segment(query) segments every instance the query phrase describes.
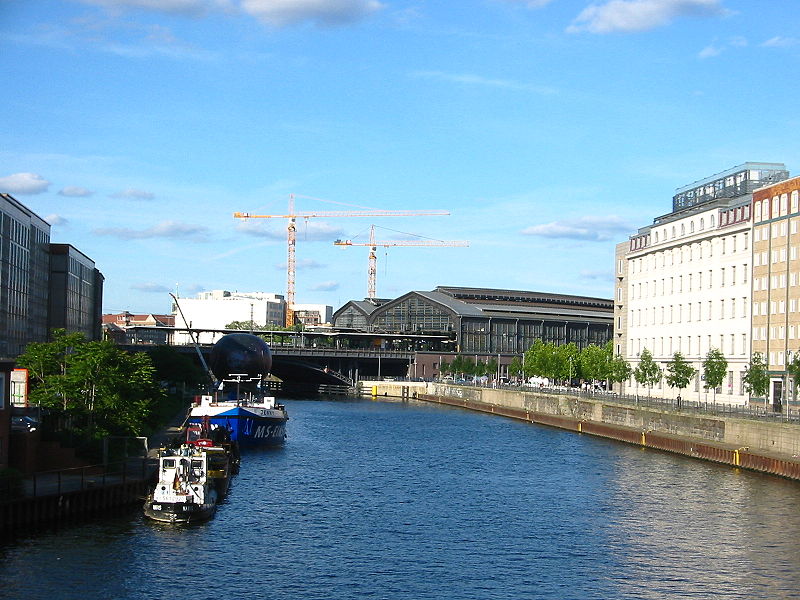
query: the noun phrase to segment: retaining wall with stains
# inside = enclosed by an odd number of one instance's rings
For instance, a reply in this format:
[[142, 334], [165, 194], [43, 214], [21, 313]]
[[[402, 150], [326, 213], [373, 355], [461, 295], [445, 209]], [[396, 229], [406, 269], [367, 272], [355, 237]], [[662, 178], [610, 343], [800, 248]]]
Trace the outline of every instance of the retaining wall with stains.
[[362, 389], [366, 395], [414, 398], [492, 413], [577, 432], [589, 434], [674, 453], [800, 480], [800, 425], [792, 423], [741, 419], [627, 405], [603, 398], [590, 398], [533, 392], [418, 382], [366, 382]]

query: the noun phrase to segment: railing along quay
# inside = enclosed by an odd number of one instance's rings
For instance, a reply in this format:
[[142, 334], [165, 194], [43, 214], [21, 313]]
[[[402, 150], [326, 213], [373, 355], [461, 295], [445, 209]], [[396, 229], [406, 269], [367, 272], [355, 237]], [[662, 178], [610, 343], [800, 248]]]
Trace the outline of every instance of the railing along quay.
[[[486, 389], [496, 389], [523, 392], [536, 392], [575, 397], [590, 398], [639, 407], [647, 407], [716, 416], [757, 420], [778, 421], [800, 424], [800, 406], [790, 406], [788, 413], [785, 404], [779, 412], [768, 406], [748, 405], [737, 405], [722, 403], [682, 400], [679, 406], [676, 399], [662, 398], [640, 395], [619, 394], [615, 392], [585, 390], [563, 386], [517, 385], [507, 385], [495, 386], [488, 384], [469, 382], [459, 383], [436, 381], [434, 383]], [[420, 382], [420, 378], [391, 377], [384, 380], [392, 382]], [[359, 378], [359, 381], [370, 381], [375, 379], [367, 376]]]
[[555, 387], [521, 386], [503, 386], [503, 389], [516, 389], [520, 391], [543, 391], [548, 393], [581, 397], [602, 399], [612, 402], [631, 405], [637, 407], [648, 407], [717, 416], [758, 420], [785, 421], [800, 423], [800, 412], [796, 409], [790, 409], [788, 416], [785, 407], [781, 413], [767, 407], [751, 405], [740, 405], [682, 400], [679, 404], [675, 399], [651, 397], [640, 395], [622, 395], [615, 393], [596, 391], [589, 391]]
[[143, 457], [102, 465], [96, 465], [35, 473], [20, 480], [4, 480], [0, 493], [0, 533], [10, 533], [23, 527], [44, 525], [99, 511], [140, 502], [149, 489], [155, 467], [155, 462]]

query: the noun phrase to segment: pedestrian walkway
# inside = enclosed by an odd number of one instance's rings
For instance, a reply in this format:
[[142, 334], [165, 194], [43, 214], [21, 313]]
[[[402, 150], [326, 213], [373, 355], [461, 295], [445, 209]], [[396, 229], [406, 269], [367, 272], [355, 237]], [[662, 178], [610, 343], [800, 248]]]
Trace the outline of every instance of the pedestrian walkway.
[[157, 458], [159, 448], [168, 446], [176, 437], [182, 434], [184, 428], [188, 417], [188, 409], [182, 409], [179, 413], [175, 415], [168, 425], [164, 428], [155, 433], [148, 438], [148, 451], [147, 456], [150, 458]]
[[181, 435], [188, 413], [187, 409], [183, 409], [175, 415], [168, 425], [147, 438], [146, 456], [129, 457], [124, 460], [106, 465], [96, 465], [33, 473], [23, 479], [21, 490], [25, 497], [37, 497], [60, 494], [119, 484], [127, 481], [147, 479], [155, 468], [159, 448], [167, 446], [177, 437]]

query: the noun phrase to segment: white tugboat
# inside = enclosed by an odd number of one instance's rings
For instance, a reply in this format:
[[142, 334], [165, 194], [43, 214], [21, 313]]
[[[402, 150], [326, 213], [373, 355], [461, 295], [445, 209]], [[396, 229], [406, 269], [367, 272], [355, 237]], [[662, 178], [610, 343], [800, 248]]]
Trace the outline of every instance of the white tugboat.
[[[206, 520], [214, 515], [219, 497], [220, 474], [211, 462], [219, 455], [221, 448], [207, 448], [185, 444], [176, 449], [162, 449], [159, 455], [159, 478], [154, 490], [147, 498], [144, 507], [144, 512], [147, 517], [161, 522], [186, 523]], [[224, 478], [226, 487], [228, 474], [226, 469]]]

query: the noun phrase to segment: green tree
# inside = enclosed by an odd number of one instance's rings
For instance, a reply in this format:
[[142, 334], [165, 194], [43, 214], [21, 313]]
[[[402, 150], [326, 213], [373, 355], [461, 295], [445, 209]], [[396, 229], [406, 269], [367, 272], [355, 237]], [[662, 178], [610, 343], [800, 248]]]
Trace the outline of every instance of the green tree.
[[72, 401], [71, 395], [72, 391], [66, 376], [74, 359], [74, 349], [86, 342], [84, 334], [78, 333], [68, 333], [63, 329], [55, 329], [52, 333], [52, 342], [35, 342], [28, 344], [24, 353], [17, 358], [17, 364], [28, 370], [31, 387], [29, 391], [29, 399], [31, 403], [43, 406], [52, 406], [63, 411], [67, 411]]
[[709, 388], [713, 390], [713, 401], [715, 402], [716, 389], [721, 386], [727, 371], [728, 363], [721, 351], [715, 348], [711, 348], [703, 362], [704, 389], [708, 390]]
[[629, 379], [633, 372], [633, 370], [629, 363], [621, 356], [617, 354], [611, 361], [609, 365], [608, 376], [609, 381], [613, 383], [620, 383]]
[[260, 328], [260, 325], [254, 325], [254, 323], [248, 320], [249, 321], [233, 321], [229, 323], [225, 326], [225, 329], [241, 330], [250, 331], [254, 328]]
[[580, 358], [580, 352], [575, 343], [569, 343], [555, 346], [555, 361], [553, 374], [553, 378], [565, 380], [569, 380], [581, 377]]
[[446, 361], [447, 360], [442, 360], [439, 366], [439, 374], [443, 376], [452, 373], [451, 364]]
[[611, 346], [608, 344], [602, 347], [592, 344], [587, 346], [580, 352], [579, 361], [581, 373], [586, 379], [595, 380], [605, 380], [609, 378], [609, 369], [611, 361]]
[[486, 361], [485, 366], [485, 370], [484, 375], [488, 376], [491, 378], [496, 378], [498, 371], [498, 363], [496, 358], [493, 357]]
[[633, 372], [635, 378], [638, 383], [643, 385], [648, 388], [648, 396], [650, 396], [651, 388], [660, 381], [663, 375], [662, 369], [654, 362], [651, 352], [645, 348], [641, 353], [639, 363]]
[[697, 372], [683, 356], [681, 352], [675, 352], [671, 361], [667, 363], [666, 372], [667, 370], [666, 381], [670, 387], [679, 389], [679, 396], [681, 390], [687, 387], [691, 379]]
[[791, 361], [787, 365], [787, 372], [793, 381], [793, 389], [795, 392], [800, 382], [800, 353], [796, 352], [793, 357]]
[[164, 382], [173, 385], [185, 384], [190, 387], [197, 386], [206, 380], [207, 376], [189, 356], [178, 351], [174, 346], [161, 345], [152, 349], [148, 353], [155, 368], [155, 377], [157, 381]]
[[531, 376], [546, 377], [550, 369], [549, 364], [552, 354], [552, 345], [544, 343], [541, 339], [536, 339], [533, 344], [526, 352], [524, 358], [524, 372], [527, 377]]
[[750, 395], [759, 398], [766, 398], [769, 385], [769, 376], [767, 372], [767, 367], [762, 353], [756, 353], [752, 356], [750, 364], [746, 368], [743, 380], [745, 388]]
[[462, 355], [457, 355], [453, 360], [450, 366], [452, 372], [454, 376], [459, 375], [463, 375], [471, 371], [473, 364], [467, 359]]
[[519, 358], [515, 356], [509, 365], [508, 369], [509, 377], [518, 378], [524, 376], [523, 369], [523, 362]]
[[141, 435], [154, 405], [163, 395], [154, 378], [155, 370], [149, 357], [143, 353], [126, 353], [110, 341], [87, 341], [81, 334], [68, 334], [63, 330], [55, 330], [52, 335], [53, 341], [45, 343], [31, 343], [17, 360], [19, 365], [29, 370], [31, 388], [29, 396], [32, 402], [60, 413], [71, 416], [75, 427], [92, 439], [108, 435]]

